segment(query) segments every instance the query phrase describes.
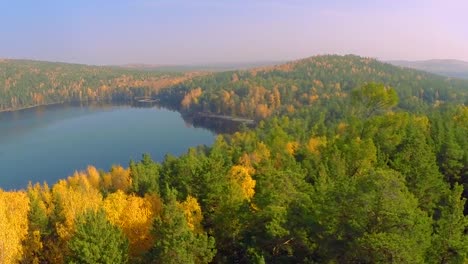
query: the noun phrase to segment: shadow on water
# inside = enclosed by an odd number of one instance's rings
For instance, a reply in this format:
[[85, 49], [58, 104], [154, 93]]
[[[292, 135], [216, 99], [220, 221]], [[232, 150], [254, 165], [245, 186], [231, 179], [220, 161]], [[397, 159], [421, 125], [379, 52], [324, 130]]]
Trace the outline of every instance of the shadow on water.
[[[254, 120], [239, 118], [228, 116], [217, 115], [206, 113], [181, 113], [181, 116], [188, 127], [202, 128], [207, 129], [216, 134], [233, 134], [246, 128], [253, 128], [256, 126], [256, 122]], [[153, 107], [165, 109], [180, 112], [179, 110], [175, 108], [168, 105], [163, 105], [158, 102], [152, 102], [132, 101], [132, 107], [145, 108]]]
[[217, 134], [232, 134], [239, 131], [243, 130], [245, 128], [254, 128], [255, 124], [241, 122], [239, 121], [219, 118], [201, 115], [196, 114], [192, 115], [182, 114], [182, 117], [186, 123], [192, 125], [197, 128], [199, 127], [207, 129]]
[[[92, 115], [101, 112], [111, 111], [117, 107], [142, 108], [169, 109], [167, 110], [176, 111], [176, 109], [172, 109], [154, 102], [122, 101], [114, 101], [110, 102], [73, 102], [40, 106], [16, 111], [0, 113], [0, 132], [4, 135], [20, 135], [37, 128], [46, 127], [52, 124], [60, 121]], [[246, 127], [251, 128], [256, 125], [252, 123], [246, 123], [235, 120], [219, 118], [196, 113], [189, 114], [185, 113], [180, 115], [188, 127], [202, 128], [207, 129], [217, 134], [232, 134]], [[11, 121], [15, 121], [13, 126]]]

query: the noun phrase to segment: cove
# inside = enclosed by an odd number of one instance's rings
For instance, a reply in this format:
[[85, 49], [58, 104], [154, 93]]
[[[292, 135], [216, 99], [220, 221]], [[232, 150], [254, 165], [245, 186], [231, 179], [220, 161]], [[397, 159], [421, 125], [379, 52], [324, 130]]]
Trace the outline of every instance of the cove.
[[184, 120], [178, 112], [155, 106], [151, 107], [138, 107], [127, 105], [96, 103], [92, 104], [67, 104], [43, 106], [17, 111], [0, 113], [0, 188], [6, 190], [27, 188], [28, 182], [46, 182], [50, 185], [54, 184], [57, 180], [65, 178], [77, 171], [86, 169], [89, 164], [103, 170], [109, 170], [112, 165], [117, 164], [127, 167], [130, 160], [140, 160], [143, 153], [149, 153], [154, 160], [161, 161], [166, 154], [179, 155], [187, 151], [189, 147], [200, 145], [211, 145], [214, 141], [215, 133], [205, 128], [195, 127], [190, 123]]

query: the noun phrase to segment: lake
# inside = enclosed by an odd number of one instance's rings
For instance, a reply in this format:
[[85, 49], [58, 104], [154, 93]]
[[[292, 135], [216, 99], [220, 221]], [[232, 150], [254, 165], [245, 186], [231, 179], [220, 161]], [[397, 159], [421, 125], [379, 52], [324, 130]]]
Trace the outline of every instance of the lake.
[[189, 147], [205, 144], [210, 146], [214, 141], [215, 133], [203, 128], [193, 126], [182, 118], [178, 112], [156, 107], [133, 107], [128, 105], [102, 104], [68, 104], [44, 106], [12, 112], [0, 113], [0, 188], [8, 190], [25, 188], [29, 182], [46, 182], [51, 185], [59, 179], [65, 178], [71, 175], [77, 170], [84, 170], [89, 165], [108, 171], [113, 164], [119, 164], [127, 168], [130, 159], [140, 160], [143, 153], [149, 153], [154, 160], [161, 161], [167, 153], [179, 155], [187, 151]]

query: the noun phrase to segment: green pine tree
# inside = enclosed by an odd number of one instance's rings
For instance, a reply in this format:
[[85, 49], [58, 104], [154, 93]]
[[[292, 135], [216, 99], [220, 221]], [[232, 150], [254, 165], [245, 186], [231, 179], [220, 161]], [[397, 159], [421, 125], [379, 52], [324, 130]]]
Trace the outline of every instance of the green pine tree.
[[463, 186], [456, 185], [447, 198], [444, 205], [440, 207], [440, 218], [435, 223], [435, 232], [432, 237], [432, 245], [427, 258], [428, 263], [466, 263], [468, 260], [468, 235], [465, 233], [468, 228], [468, 216], [463, 215], [464, 205], [467, 199], [461, 199], [461, 195], [463, 190]]
[[167, 196], [166, 203], [163, 208], [162, 216], [155, 219], [154, 225], [155, 243], [148, 256], [148, 261], [152, 263], [158, 263], [175, 264], [184, 263], [188, 264], [193, 263], [207, 263], [211, 262], [216, 253], [214, 238], [209, 236], [205, 233], [197, 233], [189, 228], [183, 211], [177, 203], [175, 191], [167, 190]]
[[113, 226], [107, 219], [105, 214], [102, 210], [97, 212], [91, 211], [87, 211], [76, 219], [76, 232], [69, 242], [68, 247], [70, 251], [69, 263], [87, 263], [91, 264], [98, 263], [106, 263], [110, 264], [127, 263], [128, 259], [128, 241], [121, 230], [117, 227]]

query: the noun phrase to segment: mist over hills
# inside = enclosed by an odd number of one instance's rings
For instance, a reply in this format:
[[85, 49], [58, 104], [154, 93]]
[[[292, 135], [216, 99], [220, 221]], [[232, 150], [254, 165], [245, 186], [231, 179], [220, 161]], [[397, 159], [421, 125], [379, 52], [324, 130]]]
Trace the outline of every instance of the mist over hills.
[[394, 65], [404, 67], [416, 69], [425, 71], [433, 73], [450, 77], [461, 78], [468, 79], [468, 62], [459, 60], [447, 59], [431, 59], [433, 60], [417, 61], [411, 61], [401, 60], [387, 61]]
[[[160, 64], [130, 63], [119, 65], [92, 65], [63, 62], [30, 60], [24, 59], [0, 58], [0, 62], [12, 62], [30, 64], [39, 64], [43, 63], [68, 66], [75, 65], [106, 68], [112, 68], [152, 72], [189, 72], [194, 71], [217, 72], [227, 71], [244, 70], [286, 64], [295, 61], [289, 61], [285, 60], [279, 61], [256, 61], [234, 62], [229, 62], [190, 64]], [[468, 61], [453, 59], [432, 59], [428, 60], [413, 61], [409, 60], [395, 60], [381, 61], [395, 66], [419, 70], [448, 77], [468, 79]], [[325, 55], [317, 55], [320, 57]]]

